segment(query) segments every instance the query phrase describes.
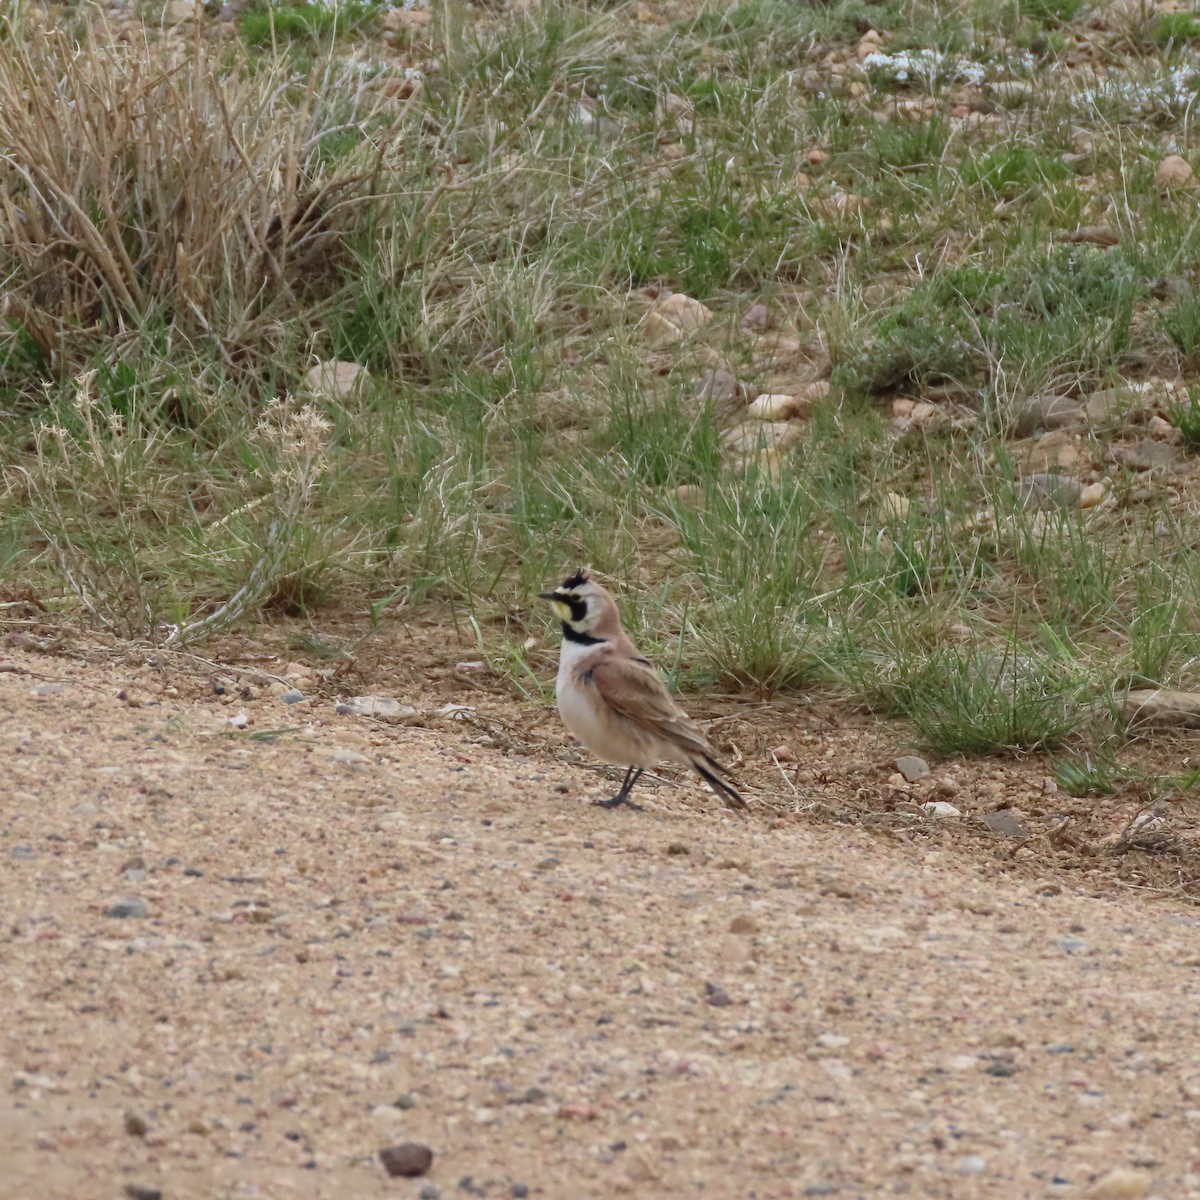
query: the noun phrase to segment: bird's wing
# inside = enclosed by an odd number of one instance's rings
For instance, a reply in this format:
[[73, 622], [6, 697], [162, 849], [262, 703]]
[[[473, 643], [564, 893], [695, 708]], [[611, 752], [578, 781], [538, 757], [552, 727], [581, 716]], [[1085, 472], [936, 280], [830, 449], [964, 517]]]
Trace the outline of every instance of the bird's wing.
[[609, 658], [581, 672], [581, 684], [594, 686], [612, 711], [636, 725], [648, 728], [679, 745], [684, 750], [709, 758], [715, 753], [699, 729], [673, 699], [654, 668], [643, 660]]

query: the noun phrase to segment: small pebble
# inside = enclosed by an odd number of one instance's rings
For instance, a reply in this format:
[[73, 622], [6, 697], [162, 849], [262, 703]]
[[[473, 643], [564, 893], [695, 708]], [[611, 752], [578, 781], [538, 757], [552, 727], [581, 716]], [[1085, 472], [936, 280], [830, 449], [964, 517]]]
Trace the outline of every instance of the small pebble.
[[131, 1183], [125, 1186], [124, 1192], [128, 1200], [162, 1200], [162, 1193], [159, 1188]]
[[723, 988], [711, 982], [705, 982], [705, 1002], [711, 1006], [721, 1008], [730, 1006], [735, 1002]]
[[902, 774], [906, 781], [911, 783], [930, 775], [930, 769], [926, 761], [921, 757], [910, 755], [897, 757], [894, 764], [896, 769]]
[[959, 1163], [959, 1168], [960, 1174], [967, 1175], [978, 1175], [984, 1172], [986, 1165], [985, 1159], [979, 1155], [969, 1155], [963, 1157]]
[[1098, 1180], [1087, 1193], [1089, 1200], [1139, 1200], [1149, 1194], [1152, 1177], [1146, 1172], [1125, 1168], [1118, 1168], [1108, 1173]]
[[382, 1148], [379, 1152], [379, 1158], [389, 1177], [419, 1177], [427, 1172], [433, 1161], [433, 1152], [429, 1147], [416, 1143], [403, 1143], [398, 1145]]
[[401, 1110], [410, 1110], [416, 1107], [417, 1103], [416, 1097], [411, 1093], [403, 1093], [398, 1096], [394, 1102], [394, 1107]]
[[144, 1137], [149, 1129], [149, 1125], [145, 1118], [135, 1112], [127, 1112], [124, 1117], [124, 1129], [127, 1134], [137, 1137]]
[[418, 1195], [418, 1200], [440, 1200], [440, 1192], [436, 1185], [428, 1183], [422, 1186]]
[[139, 919], [148, 917], [149, 911], [146, 901], [139, 897], [121, 898], [112, 904], [104, 911], [107, 917], [118, 919]]
[[956, 806], [944, 801], [934, 801], [922, 804], [922, 809], [927, 816], [941, 818], [952, 818], [962, 816], [961, 811]]

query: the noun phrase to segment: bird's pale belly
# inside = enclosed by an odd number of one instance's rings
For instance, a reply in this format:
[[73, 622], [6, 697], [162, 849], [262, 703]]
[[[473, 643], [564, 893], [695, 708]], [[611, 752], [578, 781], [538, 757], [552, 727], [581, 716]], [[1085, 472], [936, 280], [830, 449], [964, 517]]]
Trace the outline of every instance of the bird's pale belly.
[[659, 761], [661, 756], [639, 738], [630, 735], [621, 728], [623, 720], [598, 713], [593, 699], [583, 689], [567, 686], [561, 673], [555, 690], [559, 712], [564, 724], [589, 751], [604, 761], [625, 766], [649, 766]]

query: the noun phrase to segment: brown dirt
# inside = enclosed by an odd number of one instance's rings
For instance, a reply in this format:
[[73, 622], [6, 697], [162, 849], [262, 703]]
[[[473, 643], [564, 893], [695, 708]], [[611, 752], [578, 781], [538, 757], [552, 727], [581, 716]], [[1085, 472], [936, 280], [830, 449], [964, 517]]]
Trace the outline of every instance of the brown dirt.
[[[739, 752], [757, 812], [740, 821], [688, 786], [648, 786], [645, 813], [605, 812], [588, 803], [611, 785], [572, 757], [556, 721], [453, 670], [456, 647], [395, 641], [339, 680], [298, 679], [309, 700], [289, 707], [261, 671], [284, 671], [270, 638], [225, 646], [229, 692], [216, 696], [201, 662], [67, 643], [42, 654], [28, 635], [0, 650], [0, 898], [6, 919], [0, 937], [0, 1199], [119, 1197], [127, 1184], [160, 1189], [165, 1199], [249, 1196], [446, 1196], [636, 1197], [1117, 1196], [1200, 1197], [1200, 918], [1182, 895], [1187, 853], [1113, 852], [1134, 801], [1081, 804], [1044, 792], [1045, 763], [936, 765], [929, 784], [906, 790], [887, 783], [902, 735], [864, 718], [775, 706], [692, 703]], [[449, 700], [476, 706], [473, 719], [403, 726], [335, 714], [335, 694], [383, 691], [426, 712]], [[387, 1179], [376, 1152], [402, 1140], [428, 1144], [436, 1157], [425, 1180]], [[1030, 840], [1003, 839], [974, 820], [1005, 802], [1020, 803]], [[950, 775], [962, 821], [930, 822], [917, 803]], [[124, 896], [145, 900], [148, 916], [118, 920], [105, 910]], [[1072, 803], [1082, 838], [1049, 838]], [[788, 740], [798, 761], [779, 768], [764, 749]], [[226, 718], [242, 710], [253, 723], [234, 733]]]

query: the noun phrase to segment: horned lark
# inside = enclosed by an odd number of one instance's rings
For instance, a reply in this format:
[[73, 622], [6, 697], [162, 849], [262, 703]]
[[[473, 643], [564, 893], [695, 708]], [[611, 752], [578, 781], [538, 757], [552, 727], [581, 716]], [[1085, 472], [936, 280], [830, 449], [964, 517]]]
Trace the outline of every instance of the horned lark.
[[629, 767], [620, 791], [610, 799], [596, 802], [605, 808], [628, 803], [632, 788], [646, 768], [665, 758], [694, 769], [730, 809], [747, 809], [746, 801], [732, 784], [701, 731], [674, 701], [651, 663], [640, 655], [621, 625], [617, 604], [607, 590], [580, 571], [554, 590], [538, 596], [550, 602], [562, 623], [563, 637], [556, 686], [557, 707], [566, 726], [593, 754], [605, 761]]

